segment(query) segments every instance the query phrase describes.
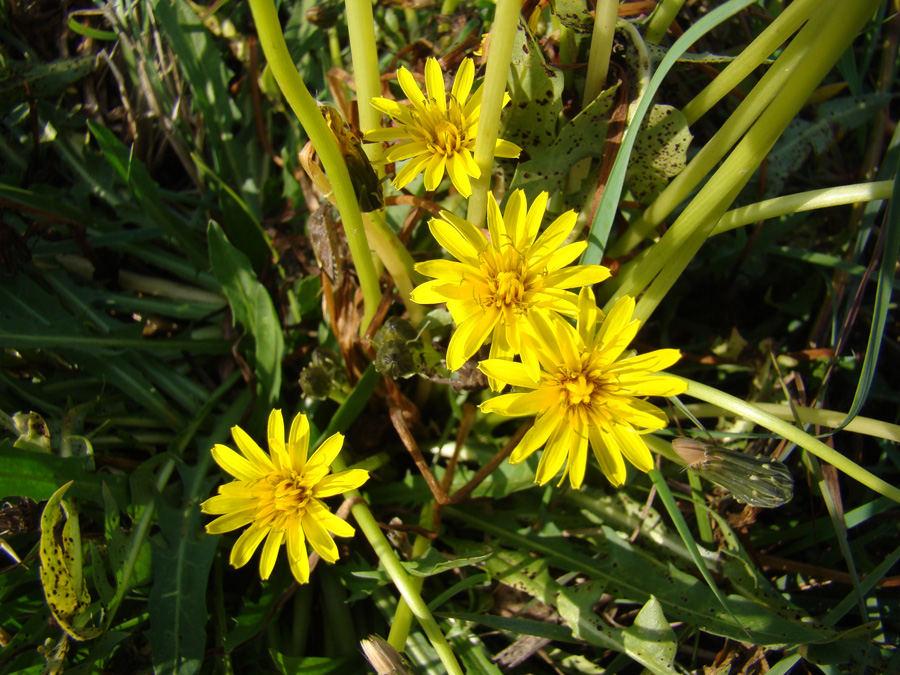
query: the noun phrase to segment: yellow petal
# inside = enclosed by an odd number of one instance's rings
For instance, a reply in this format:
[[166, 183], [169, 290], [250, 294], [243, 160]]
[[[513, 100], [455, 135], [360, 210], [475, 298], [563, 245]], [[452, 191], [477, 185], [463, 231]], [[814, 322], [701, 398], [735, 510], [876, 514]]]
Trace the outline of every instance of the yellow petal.
[[[430, 219], [429, 228], [438, 243], [454, 257], [459, 261], [476, 269], [481, 268], [477, 257], [483, 247], [477, 247], [481, 242], [468, 230], [459, 228], [459, 219], [454, 219], [448, 222], [446, 211], [442, 219]], [[470, 229], [475, 229], [468, 223]], [[483, 234], [480, 240], [484, 240]]]
[[419, 304], [439, 304], [447, 301], [447, 297], [439, 289], [447, 283], [441, 279], [427, 282], [416, 287], [410, 294], [410, 299]]
[[546, 484], [551, 478], [557, 474], [565, 462], [572, 444], [572, 427], [568, 424], [559, 424], [551, 435], [546, 444], [535, 476], [535, 482], [541, 485]]
[[498, 139], [495, 146], [494, 156], [501, 158], [518, 158], [522, 150], [519, 146], [509, 141]]
[[466, 170], [466, 163], [461, 153], [456, 153], [448, 158], [446, 165], [446, 169], [452, 183], [456, 189], [463, 197], [468, 198], [471, 194], [472, 190], [470, 180]]
[[288, 450], [293, 470], [302, 475], [307, 459], [309, 442], [309, 425], [308, 420], [305, 414], [299, 413], [293, 419], [288, 439]]
[[492, 331], [500, 316], [499, 310], [495, 308], [490, 308], [482, 314], [471, 317], [458, 326], [449, 343], [446, 358], [447, 367], [452, 372], [462, 367], [475, 352], [480, 348]]
[[315, 486], [312, 493], [315, 498], [325, 498], [352, 490], [358, 488], [366, 482], [369, 476], [368, 471], [359, 469], [352, 469], [339, 472], [325, 477]]
[[228, 513], [217, 518], [206, 525], [206, 532], [211, 535], [220, 534], [238, 529], [254, 521], [256, 510], [254, 507], [240, 511]]
[[[599, 265], [580, 265], [560, 269], [546, 275], [544, 284], [563, 289], [587, 287], [610, 278], [610, 269]], [[569, 249], [568, 246], [561, 250]], [[550, 264], [547, 269], [551, 269]]]
[[547, 440], [558, 424], [565, 423], [560, 416], [549, 413], [545, 413], [536, 419], [534, 426], [528, 431], [511, 454], [509, 462], [514, 465], [519, 464], [545, 444]]
[[284, 538], [284, 531], [278, 530], [271, 530], [268, 535], [264, 544], [259, 565], [260, 576], [262, 580], [268, 579], [272, 571], [277, 560], [278, 553]]
[[446, 100], [446, 92], [443, 79], [443, 74], [436, 58], [428, 58], [425, 65], [426, 88], [430, 99], [436, 104], [440, 111], [446, 113], [447, 109]]
[[422, 156], [432, 157], [432, 152], [428, 144], [423, 141], [409, 140], [395, 145], [385, 152], [384, 159], [385, 162], [398, 162], [415, 157]]
[[619, 378], [618, 383], [624, 392], [631, 396], [675, 396], [684, 392], [687, 387], [687, 383], [677, 378], [666, 375], [632, 375]]
[[512, 245], [516, 250], [524, 251], [526, 244], [524, 240], [525, 230], [526, 209], [527, 207], [524, 191], [520, 190], [516, 190], [508, 197], [503, 216], [503, 220], [508, 238], [508, 243]]
[[259, 473], [268, 473], [274, 471], [274, 466], [271, 460], [251, 438], [244, 430], [237, 426], [232, 428], [232, 435], [234, 440], [244, 457], [248, 459], [255, 467]]
[[241, 481], [251, 481], [256, 480], [270, 472], [264, 471], [244, 457], [235, 452], [226, 446], [217, 443], [211, 450], [212, 457], [220, 467], [228, 473]]
[[250, 527], [239, 537], [231, 551], [229, 563], [236, 568], [240, 568], [248, 562], [265, 536], [269, 533], [270, 528]]
[[291, 570], [294, 577], [298, 583], [303, 584], [308, 583], [309, 579], [309, 564], [307, 551], [302, 526], [298, 525], [287, 530], [287, 547], [288, 559]]
[[622, 376], [629, 374], [655, 372], [663, 370], [677, 362], [681, 357], [680, 351], [675, 349], [660, 349], [641, 355], [632, 357], [618, 361], [614, 365], [610, 367], [610, 372], [615, 372]]
[[487, 201], [487, 221], [491, 244], [493, 248], [502, 251], [506, 249], [510, 243], [506, 235], [506, 230], [502, 215], [496, 202], [493, 197], [489, 195]]
[[555, 401], [551, 392], [536, 390], [531, 392], [507, 394], [495, 397], [483, 403], [478, 407], [484, 412], [491, 412], [506, 416], [515, 417], [536, 415], [549, 407]]
[[617, 425], [611, 429], [611, 434], [616, 441], [625, 458], [638, 469], [643, 472], [648, 472], [654, 468], [652, 456], [643, 438], [638, 434], [632, 431], [626, 429], [619, 425]]
[[425, 154], [409, 160], [396, 175], [392, 183], [396, 189], [400, 189], [404, 187], [424, 170], [432, 156]]
[[309, 459], [305, 469], [305, 474], [319, 472], [325, 469], [327, 474], [327, 469], [335, 460], [342, 449], [344, 437], [342, 433], [335, 433], [321, 444]]
[[281, 446], [284, 446], [285, 438], [284, 422], [281, 410], [279, 409], [273, 409], [269, 415], [267, 427], [267, 436], [270, 440], [274, 439], [280, 442]]
[[384, 142], [404, 140], [410, 138], [410, 134], [405, 128], [391, 127], [368, 130], [364, 134], [364, 140], [368, 142]]
[[577, 221], [577, 214], [573, 211], [568, 211], [560, 216], [550, 224], [546, 230], [540, 235], [531, 249], [528, 253], [530, 257], [541, 258], [556, 250], [565, 240], [572, 231]]
[[474, 271], [472, 267], [459, 262], [439, 259], [417, 263], [414, 270], [425, 276], [437, 278], [444, 282], [451, 281], [458, 282], [462, 282], [466, 276], [472, 275]]
[[303, 529], [307, 539], [312, 548], [326, 561], [332, 563], [336, 562], [339, 556], [339, 553], [336, 545], [325, 529], [316, 517], [307, 511], [302, 518]]
[[575, 430], [573, 442], [569, 455], [566, 470], [570, 483], [573, 489], [580, 489], [584, 478], [587, 461], [588, 435], [586, 429], [579, 428]]
[[[249, 497], [235, 497], [219, 494], [208, 499], [201, 504], [201, 510], [203, 513], [216, 515], [227, 514], [254, 509], [258, 503], [257, 499]], [[237, 525], [234, 529], [243, 525]]]
[[473, 59], [467, 58], [462, 61], [455, 77], [452, 89], [451, 94], [460, 104], [464, 104], [470, 93], [474, 80], [474, 73], [475, 71]]
[[597, 426], [590, 424], [587, 428], [593, 453], [602, 471], [612, 485], [617, 487], [624, 484], [627, 473], [621, 454], [615, 445], [611, 446], [606, 440], [610, 437]]
[[398, 81], [404, 93], [412, 104], [417, 108], [422, 109], [425, 102], [425, 97], [422, 93], [417, 83], [412, 75], [405, 67], [401, 67], [397, 73]]
[[[441, 216], [442, 220], [458, 232], [469, 244], [475, 252], [476, 256], [488, 246], [488, 242], [482, 231], [474, 226], [468, 221], [448, 211], [442, 211]], [[475, 267], [479, 267], [479, 261], [475, 260]]]
[[494, 358], [479, 362], [478, 368], [489, 377], [494, 378], [508, 385], [534, 389], [538, 386], [539, 381], [532, 378], [527, 367], [521, 363], [517, 363], [507, 360]]
[[439, 154], [434, 154], [431, 158], [425, 168], [424, 179], [424, 183], [426, 190], [433, 191], [437, 190], [443, 178], [446, 166], [446, 156]]
[[355, 533], [355, 528], [340, 517], [330, 512], [326, 506], [316, 500], [312, 500], [309, 504], [308, 508], [312, 516], [316, 518], [326, 530], [336, 536], [347, 537], [352, 537]]
[[546, 209], [549, 197], [548, 192], [542, 191], [534, 200], [528, 210], [525, 223], [524, 244], [529, 247], [533, 244], [541, 226]]

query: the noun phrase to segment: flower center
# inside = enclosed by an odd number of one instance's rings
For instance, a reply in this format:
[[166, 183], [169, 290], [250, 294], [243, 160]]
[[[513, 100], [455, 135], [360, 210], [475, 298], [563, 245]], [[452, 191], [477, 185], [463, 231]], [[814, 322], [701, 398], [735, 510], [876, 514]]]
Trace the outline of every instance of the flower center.
[[595, 384], [592, 380], [588, 380], [584, 374], [578, 374], [577, 377], [572, 378], [565, 381], [562, 386], [569, 406], [576, 406], [590, 403], [592, 394], [595, 388]]
[[482, 305], [488, 307], [510, 308], [517, 311], [524, 311], [527, 307], [526, 292], [534, 288], [526, 282], [526, 272], [524, 262], [519, 254], [512, 247], [502, 253], [490, 247], [480, 255], [481, 270], [488, 282], [481, 295]]
[[301, 483], [301, 477], [292, 471], [288, 474], [273, 472], [258, 483], [264, 492], [260, 496], [260, 506], [257, 512], [257, 525], [261, 527], [269, 526], [275, 529], [284, 530], [296, 523], [296, 519], [302, 516], [310, 496], [310, 492]]

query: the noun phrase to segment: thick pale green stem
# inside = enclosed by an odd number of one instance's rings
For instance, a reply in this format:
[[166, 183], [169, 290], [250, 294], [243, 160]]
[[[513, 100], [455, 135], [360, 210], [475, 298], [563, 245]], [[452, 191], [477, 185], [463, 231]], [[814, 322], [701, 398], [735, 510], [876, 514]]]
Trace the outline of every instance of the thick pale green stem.
[[[388, 642], [398, 650], [403, 651], [412, 624], [413, 614], [406, 602], [401, 598], [395, 611], [389, 635]], [[426, 554], [431, 547], [431, 540], [427, 537], [419, 535], [414, 542], [411, 557], [414, 560]], [[419, 522], [422, 527], [428, 528], [433, 512], [434, 502], [428, 502], [424, 507]], [[417, 590], [421, 590], [425, 577], [411, 577], [410, 582]]]
[[646, 42], [655, 44], [659, 43], [683, 5], [685, 0], [662, 0], [653, 14], [645, 32], [645, 38]]
[[646, 289], [635, 310], [635, 318], [645, 322], [705, 241], [719, 219], [772, 147], [779, 136], [805, 103], [814, 89], [848, 46], [877, 7], [877, 0], [854, 3], [851, 11], [827, 15], [828, 21], [821, 31], [802, 40], [804, 51], [802, 65], [791, 74], [779, 95], [766, 109], [724, 163], [686, 208], [641, 266], [635, 269], [632, 278], [624, 281], [616, 295], [639, 295]]
[[[719, 220], [710, 236], [716, 235], [751, 224], [789, 214], [823, 208], [879, 200], [890, 199], [894, 181], [881, 181], [828, 188], [774, 198], [728, 211]], [[629, 260], [620, 267], [618, 276], [605, 282], [604, 289], [611, 293], [619, 288], [623, 280], [631, 278], [636, 268], [641, 267], [654, 249], [648, 248]]]
[[[832, 428], [838, 428], [846, 418], [847, 413], [838, 411], [771, 403], [754, 403], [753, 405], [764, 412], [780, 419], [791, 421], [796, 419], [805, 424], [812, 424]], [[900, 425], [860, 416], [856, 416], [844, 429], [848, 431], [858, 433], [888, 440], [900, 444]], [[727, 416], [727, 411], [720, 407], [714, 405], [700, 404], [691, 405], [687, 409], [697, 418]], [[675, 416], [682, 417], [676, 410]]]
[[409, 314], [413, 325], [418, 325], [424, 317], [424, 307], [411, 301], [410, 294], [417, 283], [421, 283], [422, 277], [414, 271], [412, 257], [385, 220], [384, 211], [380, 210], [366, 215], [364, 219], [371, 244], [390, 274], [397, 288], [400, 297]]
[[900, 503], [900, 489], [888, 483], [869, 472], [830, 447], [790, 423], [777, 418], [756, 406], [706, 385], [684, 379], [689, 384], [685, 394], [720, 407], [762, 426], [803, 448], [820, 459], [828, 463], [878, 493]]
[[[437, 653], [448, 675], [463, 675], [463, 672], [448, 642], [420, 594], [421, 583], [416, 584], [406, 572], [366, 503], [362, 501], [353, 505], [351, 510], [357, 523], [378, 557], [385, 570], [418, 621], [430, 643]], [[342, 458], [338, 456], [332, 466], [333, 471], [338, 472], [347, 468]], [[361, 497], [358, 489], [345, 493], [346, 498]], [[391, 645], [400, 650], [404, 645]]]
[[890, 198], [893, 187], [893, 181], [879, 181], [822, 189], [774, 198], [729, 211], [723, 215], [713, 230], [712, 235], [717, 235], [730, 230], [761, 221], [795, 213], [834, 206], [859, 203]]
[[586, 106], [597, 97], [606, 82], [618, 13], [618, 0], [598, 0], [595, 15], [585, 86], [582, 101], [582, 107]]
[[[371, 99], [382, 96], [374, 29], [374, 21], [371, 0], [346, 0], [347, 21], [352, 62], [358, 102], [360, 129], [364, 132], [381, 127], [382, 114], [371, 105]], [[375, 159], [380, 155], [381, 145], [377, 143], [365, 143], [364, 150], [370, 159]]]
[[[595, 12], [595, 18], [591, 40], [588, 67], [582, 101], [582, 109], [596, 98], [602, 90], [607, 78], [619, 6], [618, 0], [598, 0]], [[591, 162], [590, 158], [585, 158], [571, 167], [567, 181], [566, 193], [576, 192], [589, 173]]]
[[365, 331], [372, 319], [381, 299], [381, 292], [365, 233], [356, 194], [353, 188], [347, 168], [337, 144], [317, 106], [298, 73], [286, 45], [276, 11], [272, 0], [250, 0], [250, 6], [259, 36], [259, 40], [276, 81], [314, 146], [332, 186], [336, 203], [341, 216], [354, 264], [357, 271], [364, 300], [364, 313], [360, 327], [361, 332]]
[[467, 220], [480, 228], [485, 220], [493, 165], [494, 153], [499, 133], [500, 115], [506, 90], [509, 67], [520, 14], [521, 3], [517, 0], [498, 0], [490, 36], [490, 46], [474, 152], [474, 159], [480, 171], [480, 177], [472, 182], [472, 192], [468, 204]]
[[829, 12], [840, 0], [825, 0], [828, 4], [822, 7], [822, 12], [815, 15], [788, 46], [745, 99], [679, 175], [674, 178], [664, 190], [645, 211], [610, 248], [607, 254], [611, 257], [620, 257], [630, 252], [686, 198], [702, 180], [706, 177], [737, 142], [784, 87], [786, 81], [800, 69], [819, 33], [828, 22]]
[[[823, 11], [822, 0], [795, 0], [757, 37], [705, 88], [682, 110], [689, 125], [693, 123], [725, 96], [777, 49], [811, 17], [813, 11]], [[651, 41], [648, 30], [647, 42]]]

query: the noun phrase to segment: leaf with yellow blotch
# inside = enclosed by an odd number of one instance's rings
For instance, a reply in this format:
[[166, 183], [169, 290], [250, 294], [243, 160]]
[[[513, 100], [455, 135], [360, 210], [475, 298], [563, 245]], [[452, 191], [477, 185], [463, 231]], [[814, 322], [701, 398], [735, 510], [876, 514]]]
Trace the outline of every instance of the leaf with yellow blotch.
[[50, 498], [41, 516], [41, 539], [40, 543], [41, 581], [49, 607], [60, 626], [74, 640], [88, 640], [99, 636], [102, 631], [97, 627], [84, 625], [90, 617], [87, 612], [90, 602], [90, 596], [84, 584], [80, 532], [77, 515], [72, 504], [63, 501], [63, 496], [73, 482], [69, 482], [57, 490]]

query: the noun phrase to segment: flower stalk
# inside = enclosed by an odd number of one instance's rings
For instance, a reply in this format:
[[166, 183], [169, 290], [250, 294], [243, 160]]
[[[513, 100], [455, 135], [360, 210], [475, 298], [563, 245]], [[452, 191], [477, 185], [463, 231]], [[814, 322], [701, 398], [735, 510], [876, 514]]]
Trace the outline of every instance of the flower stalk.
[[480, 119], [474, 147], [474, 160], [480, 171], [480, 176], [472, 183], [472, 195], [468, 201], [467, 220], [477, 227], [482, 227], [487, 213], [487, 203], [491, 180], [495, 150], [499, 134], [500, 116], [505, 96], [509, 67], [521, 9], [520, 0], [498, 0], [490, 36], [490, 55], [495, 58], [488, 60], [486, 71]]
[[353, 188], [348, 170], [337, 144], [316, 103], [300, 77], [290, 56], [272, 0], [250, 0], [250, 6], [262, 47], [277, 83], [315, 148], [329, 178], [343, 223], [352, 257], [359, 279], [364, 301], [364, 312], [360, 326], [360, 334], [364, 333], [372, 319], [381, 299], [381, 290], [367, 241], [357, 197]]

